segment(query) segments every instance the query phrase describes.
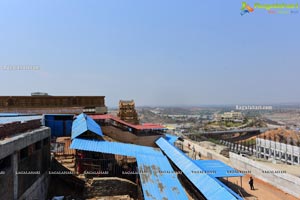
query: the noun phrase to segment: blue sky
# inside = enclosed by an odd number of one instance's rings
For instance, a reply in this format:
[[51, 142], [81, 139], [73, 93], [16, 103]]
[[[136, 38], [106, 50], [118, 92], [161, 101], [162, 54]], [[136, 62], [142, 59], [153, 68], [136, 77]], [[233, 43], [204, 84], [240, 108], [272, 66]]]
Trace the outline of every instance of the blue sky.
[[[0, 95], [28, 95], [34, 91], [42, 91], [54, 95], [105, 95], [107, 106], [116, 106], [119, 99], [134, 99], [137, 105], [190, 105], [213, 104], [262, 104], [292, 102], [300, 102], [299, 76], [300, 72], [299, 56], [300, 52], [300, 14], [280, 15], [267, 14], [266, 11], [257, 9], [252, 13], [240, 16], [241, 1], [153, 0], [84, 0], [20, 1], [9, 0], [0, 2], [0, 66], [15, 66], [38, 65], [41, 69], [37, 71], [14, 71], [0, 70]], [[277, 2], [266, 1], [246, 1], [251, 6], [256, 2], [265, 3]], [[297, 1], [282, 1], [288, 3], [297, 3]]]

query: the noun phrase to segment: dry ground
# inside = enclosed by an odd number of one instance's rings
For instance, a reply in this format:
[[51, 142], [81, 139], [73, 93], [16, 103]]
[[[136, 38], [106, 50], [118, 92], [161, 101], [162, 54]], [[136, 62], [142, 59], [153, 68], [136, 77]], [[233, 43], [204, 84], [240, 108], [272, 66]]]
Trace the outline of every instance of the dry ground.
[[[256, 190], [250, 190], [250, 187], [248, 183], [250, 177], [249, 173], [242, 178], [243, 187], [242, 192], [243, 197], [247, 200], [257, 200], [255, 199], [264, 200], [298, 200], [300, 199], [293, 197], [295, 196], [290, 195], [275, 187], [261, 180], [254, 177], [254, 189]], [[239, 186], [240, 184], [240, 178], [238, 177], [233, 177], [228, 179], [229, 183], [237, 185], [237, 182]]]
[[[249, 184], [248, 183], [250, 176], [250, 174], [246, 174], [242, 179], [242, 187], [239, 186], [241, 186], [240, 177], [232, 177], [228, 178], [228, 183], [226, 183], [226, 178], [224, 183], [229, 185], [231, 189], [232, 189], [236, 191], [237, 193], [241, 192], [243, 196], [246, 200], [300, 200], [300, 198], [297, 198], [275, 187], [270, 184], [263, 181], [257, 178], [253, 175], [252, 176], [254, 179], [254, 186], [255, 190], [250, 190]], [[188, 147], [186, 145], [183, 150], [188, 151]], [[201, 156], [201, 159], [208, 159], [207, 157]], [[188, 154], [191, 155], [191, 153]]]

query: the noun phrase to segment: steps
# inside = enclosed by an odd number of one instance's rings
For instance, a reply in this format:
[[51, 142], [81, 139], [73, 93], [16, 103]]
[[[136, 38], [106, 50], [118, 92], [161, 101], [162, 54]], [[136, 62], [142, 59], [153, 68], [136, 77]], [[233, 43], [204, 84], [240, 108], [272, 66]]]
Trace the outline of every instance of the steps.
[[57, 156], [55, 157], [58, 162], [62, 164], [62, 165], [68, 169], [73, 172], [75, 172], [75, 156], [73, 155], [59, 155], [61, 156]]

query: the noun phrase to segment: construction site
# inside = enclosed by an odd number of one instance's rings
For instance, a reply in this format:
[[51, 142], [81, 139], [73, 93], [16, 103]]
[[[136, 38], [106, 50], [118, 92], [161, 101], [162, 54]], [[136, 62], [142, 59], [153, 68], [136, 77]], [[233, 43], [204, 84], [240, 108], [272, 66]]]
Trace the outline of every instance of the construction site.
[[[210, 144], [200, 143], [189, 139], [169, 134], [167, 128], [160, 124], [146, 123], [140, 124], [134, 101], [120, 101], [118, 115], [107, 114], [107, 109], [96, 109], [100, 107], [105, 108], [104, 97], [96, 97], [83, 101], [87, 97], [41, 97], [2, 97], [1, 107], [6, 113], [0, 113], [1, 160], [0, 191], [2, 199], [112, 199], [117, 200], [121, 199], [170, 200], [178, 199], [182, 200], [187, 199], [231, 200], [236, 199], [267, 199], [267, 195], [263, 193], [258, 195], [248, 190], [247, 178], [253, 176], [256, 182], [272, 180], [280, 185], [277, 190], [283, 190], [282, 195], [287, 199], [297, 199], [299, 195], [299, 178], [294, 179], [293, 175], [286, 174], [276, 177], [267, 177], [260, 170], [273, 170], [246, 160], [242, 155], [231, 152], [225, 156]], [[50, 113], [42, 113], [47, 107], [60, 112], [56, 114]], [[74, 109], [75, 101], [82, 107]], [[68, 104], [66, 99], [74, 99]], [[24, 114], [14, 112], [22, 110]], [[15, 111], [7, 114], [8, 110]], [[295, 164], [299, 161], [295, 158]], [[31, 111], [32, 107], [36, 108]]]
[[73, 1], [14, 1], [0, 1], [1, 46], [0, 58], [0, 200], [300, 200], [300, 114], [299, 59], [295, 59], [300, 51], [299, 7], [297, 2], [209, 1], [176, 1], [172, 0], [158, 1], [83, 0]]

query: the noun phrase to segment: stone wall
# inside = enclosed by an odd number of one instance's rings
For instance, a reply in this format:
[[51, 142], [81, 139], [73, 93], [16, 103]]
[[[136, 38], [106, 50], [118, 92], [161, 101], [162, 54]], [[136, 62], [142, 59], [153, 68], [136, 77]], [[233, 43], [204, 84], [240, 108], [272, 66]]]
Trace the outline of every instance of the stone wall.
[[93, 178], [91, 184], [85, 188], [85, 192], [84, 193], [86, 198], [91, 198], [105, 196], [128, 195], [133, 198], [136, 199], [138, 198], [138, 188], [136, 184], [128, 180], [114, 177], [107, 177], [105, 178]]
[[39, 120], [31, 120], [22, 123], [20, 122], [16, 122], [0, 125], [0, 138], [4, 138], [9, 136], [14, 135], [18, 133], [22, 133], [27, 131], [30, 130], [36, 129], [40, 127], [41, 125], [41, 121]]
[[5, 108], [39, 108], [60, 107], [86, 107], [90, 106], [94, 107], [97, 106], [101, 107], [105, 106], [105, 97], [103, 96], [1, 96], [0, 99], [0, 107], [4, 109]]
[[[46, 199], [52, 199], [53, 196], [71, 196], [79, 198], [83, 198], [82, 195], [84, 189], [85, 183], [85, 181], [79, 178], [73, 174], [65, 167], [54, 158], [52, 158], [51, 166], [50, 183], [48, 190], [48, 198]], [[64, 172], [62, 173], [54, 173], [52, 172]]]
[[51, 113], [55, 114], [60, 113], [68, 113], [68, 114], [72, 113], [77, 114], [82, 113], [84, 108], [92, 108], [95, 110], [96, 106], [98, 112], [100, 107], [100, 113], [106, 113], [107, 109], [105, 105], [105, 96], [0, 96], [0, 108], [1, 112], [27, 113], [36, 113], [38, 114]]
[[84, 108], [85, 107], [60, 107], [42, 108], [12, 108], [6, 107], [8, 108], [2, 108], [1, 111], [2, 112], [22, 113], [26, 113], [30, 114], [34, 113], [39, 114], [45, 114], [43, 113], [52, 114], [79, 114], [83, 112]]

